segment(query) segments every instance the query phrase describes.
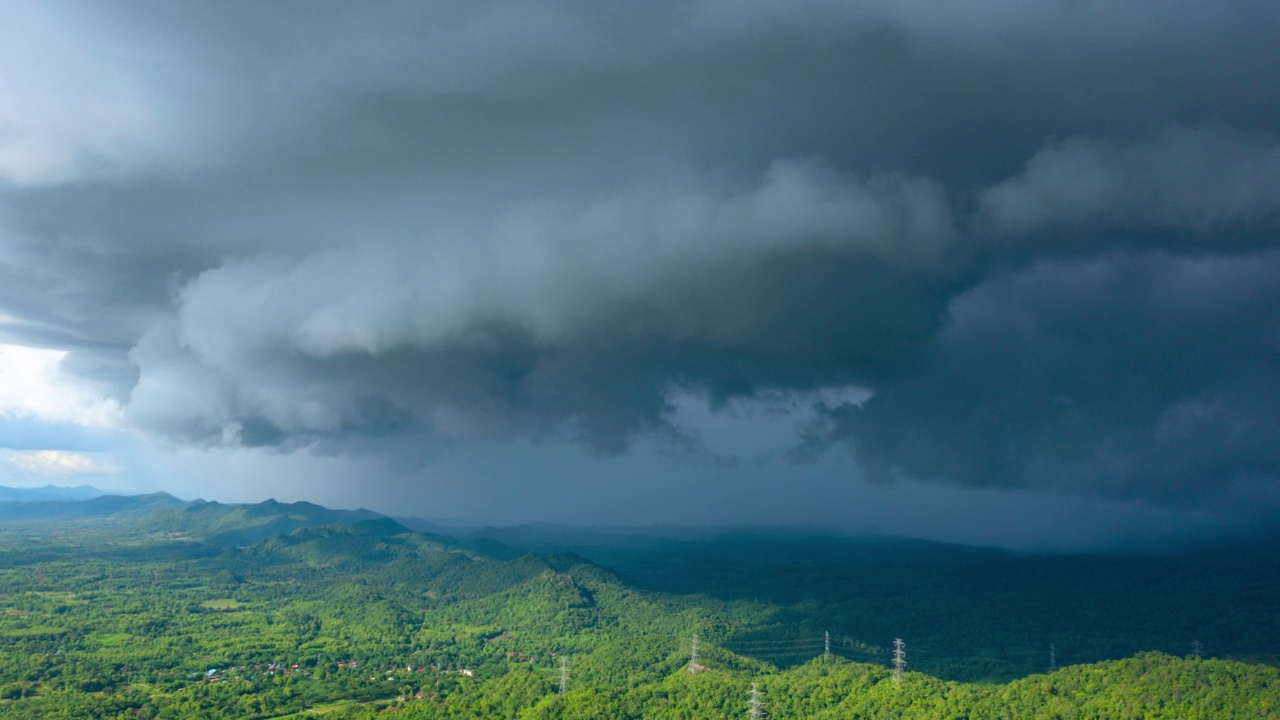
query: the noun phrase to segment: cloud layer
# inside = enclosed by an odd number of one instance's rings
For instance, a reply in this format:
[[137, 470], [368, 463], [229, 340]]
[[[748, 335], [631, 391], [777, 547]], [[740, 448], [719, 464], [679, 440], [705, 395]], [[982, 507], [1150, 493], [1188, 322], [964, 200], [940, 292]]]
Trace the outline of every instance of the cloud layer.
[[0, 42], [7, 73], [0, 90], [0, 341], [67, 352], [62, 369], [104, 387], [128, 426], [177, 444], [420, 456], [423, 446], [575, 438], [607, 456], [654, 435], [693, 449], [703, 429], [680, 420], [679, 397], [705, 396], [713, 409], [785, 396], [808, 429], [795, 454], [812, 457], [834, 444], [852, 448], [857, 473], [1186, 505], [1279, 492], [1280, 454], [1270, 447], [1280, 403], [1280, 110], [1273, 101], [1280, 9], [1263, 2], [1110, 3], [752, 2], [659, 2], [611, 12], [593, 3], [382, 3], [358, 14], [339, 2], [261, 5], [127, 3], [109, 11], [76, 4], [12, 5]]

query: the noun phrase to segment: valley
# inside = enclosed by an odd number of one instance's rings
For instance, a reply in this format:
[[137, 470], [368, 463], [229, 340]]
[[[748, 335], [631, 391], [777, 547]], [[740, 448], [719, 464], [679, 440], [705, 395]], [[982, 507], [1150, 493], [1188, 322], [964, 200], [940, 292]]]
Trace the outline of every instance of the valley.
[[[458, 536], [418, 531], [375, 513], [331, 510], [308, 504], [223, 505], [155, 495], [70, 502], [8, 503], [0, 509], [0, 714], [7, 718], [373, 718], [746, 718], [753, 682], [771, 718], [1175, 718], [1280, 717], [1280, 684], [1271, 611], [1280, 592], [1280, 573], [1269, 558], [1204, 547], [1166, 555], [1040, 556], [893, 539], [852, 538], [790, 531], [693, 531], [686, 537], [542, 527], [472, 530]], [[891, 654], [894, 638], [904, 638], [905, 671], [896, 676]]]

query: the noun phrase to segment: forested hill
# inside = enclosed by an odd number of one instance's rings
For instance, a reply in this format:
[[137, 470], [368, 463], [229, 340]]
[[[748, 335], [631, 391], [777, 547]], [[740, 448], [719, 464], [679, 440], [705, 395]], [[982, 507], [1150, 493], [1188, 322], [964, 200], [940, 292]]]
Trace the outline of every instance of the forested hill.
[[947, 679], [1005, 681], [1048, 669], [1052, 645], [1059, 665], [1123, 658], [1151, 649], [1184, 656], [1197, 644], [1206, 654], [1280, 665], [1280, 627], [1269, 608], [1280, 607], [1280, 546], [1271, 538], [1188, 547], [1177, 551], [1098, 554], [1031, 554], [912, 540], [784, 531], [673, 532], [663, 527], [661, 536], [647, 536], [636, 530], [619, 532], [532, 525], [476, 531], [465, 536], [472, 542], [483, 538], [538, 552], [573, 552], [611, 569], [626, 583], [647, 590], [679, 595], [700, 594], [726, 602], [760, 603], [774, 609], [768, 620], [737, 639], [739, 645], [782, 665], [805, 663], [827, 630], [844, 642], [864, 641], [877, 645], [880, 661], [888, 662], [887, 638], [906, 637], [918, 651], [912, 666]]
[[[273, 718], [313, 716], [331, 718], [746, 718], [753, 683], [769, 718], [1278, 718], [1280, 674], [1220, 641], [1247, 622], [1264, 641], [1271, 630], [1274, 572], [1256, 564], [1253, 594], [1236, 595], [1233, 612], [1203, 621], [1199, 659], [1190, 652], [1132, 652], [1113, 660], [1082, 665], [1081, 650], [1096, 619], [1139, 602], [1103, 591], [1074, 597], [1079, 615], [1055, 619], [1057, 633], [1002, 648], [977, 641], [988, 635], [1003, 641], [1049, 622], [1034, 615], [1048, 604], [1035, 590], [1060, 588], [1063, 566], [998, 553], [905, 543], [879, 544], [832, 576], [833, 553], [816, 549], [838, 540], [810, 538], [803, 554], [781, 541], [730, 563], [731, 547], [748, 550], [759, 538], [707, 539], [716, 550], [661, 543], [662, 551], [639, 546], [622, 575], [576, 553], [521, 554], [494, 540], [468, 542], [409, 530], [389, 519], [363, 512], [322, 523], [332, 511], [306, 504], [217, 505], [150, 496], [0, 523], [0, 718]], [[1143, 632], [1167, 625], [1166, 639], [1191, 634], [1177, 624], [1201, 611], [1172, 606], [1203, 601], [1172, 582], [1149, 584], [1168, 569], [1158, 565], [1134, 579], [1174, 598], [1148, 597], [1153, 618]], [[656, 585], [643, 563], [670, 564], [672, 593], [629, 583], [628, 574]], [[995, 609], [977, 611], [990, 584], [956, 581], [977, 572], [994, 572], [1005, 592], [985, 598]], [[905, 672], [896, 677], [888, 650], [896, 636], [906, 639]], [[736, 586], [732, 577], [749, 567], [774, 579]], [[291, 523], [298, 527], [248, 543], [244, 539]], [[1051, 642], [1063, 667], [1046, 673]], [[1079, 583], [1094, 567], [1066, 565]], [[1017, 678], [1006, 682], [960, 682], [965, 677]], [[971, 562], [948, 574], [942, 569], [964, 556]], [[1224, 565], [1215, 578], [1229, 581], [1238, 570]], [[831, 603], [842, 586], [849, 604]]]

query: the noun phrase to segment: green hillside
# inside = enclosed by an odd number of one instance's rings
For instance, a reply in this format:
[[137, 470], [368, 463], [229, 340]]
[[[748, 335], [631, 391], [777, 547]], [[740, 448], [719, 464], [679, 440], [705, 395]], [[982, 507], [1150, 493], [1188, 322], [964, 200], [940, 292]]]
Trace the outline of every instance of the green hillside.
[[[1280, 718], [1280, 678], [1273, 666], [1250, 661], [1249, 649], [1269, 638], [1274, 574], [1262, 561], [1130, 557], [1113, 575], [1097, 575], [1086, 618], [1129, 613], [1143, 601], [1154, 610], [1144, 632], [1170, 625], [1159, 641], [1187, 634], [1172, 618], [1192, 616], [1201, 591], [1172, 581], [1199, 568], [1217, 582], [1254, 591], [1236, 596], [1229, 617], [1209, 619], [1224, 628], [1253, 621], [1257, 637], [1240, 639], [1240, 655], [1209, 644], [1206, 659], [1138, 651], [1120, 659], [1080, 665], [1074, 657], [1096, 626], [1065, 614], [1053, 636], [1065, 668], [1016, 672], [1029, 663], [1016, 645], [1003, 657], [968, 639], [1014, 637], [1016, 627], [1039, 624], [1051, 589], [1087, 581], [1101, 559], [1028, 557], [926, 544], [773, 539], [738, 537], [694, 541], [704, 546], [628, 543], [630, 560], [611, 570], [577, 552], [523, 553], [490, 537], [481, 543], [412, 532], [393, 520], [358, 513], [335, 525], [331, 511], [308, 505], [228, 506], [149, 498], [35, 518], [0, 523], [0, 718], [33, 718], [723, 718], [746, 717], [753, 682], [769, 718]], [[1169, 597], [1108, 595], [1119, 575], [1148, 567], [1133, 579]], [[884, 647], [905, 636], [907, 672], [896, 682]], [[1003, 682], [959, 682], [962, 671], [1014, 678]], [[297, 528], [246, 544], [243, 539], [291, 524]], [[981, 610], [982, 595], [1001, 583], [1005, 594], [988, 596], [992, 609]], [[861, 548], [832, 577], [836, 555]], [[831, 654], [825, 654], [823, 622], [832, 622]], [[1042, 656], [1038, 635], [1025, 648]], [[927, 630], [960, 624], [951, 634]], [[856, 636], [857, 627], [886, 632]], [[874, 607], [875, 619], [856, 617]], [[559, 694], [563, 666], [567, 693]]]
[[787, 666], [804, 663], [822, 648], [825, 631], [854, 658], [888, 663], [889, 642], [896, 636], [910, 639], [914, 668], [948, 679], [1001, 682], [1047, 670], [1051, 643], [1062, 665], [1128, 657], [1148, 649], [1184, 656], [1197, 640], [1214, 655], [1280, 665], [1280, 630], [1268, 608], [1280, 605], [1280, 553], [1272, 540], [1187, 548], [1178, 551], [1096, 555], [1026, 554], [913, 540], [827, 535], [794, 531], [703, 533], [699, 537], [672, 538], [528, 526], [475, 534], [541, 552], [574, 552], [611, 569], [628, 585], [674, 595], [698, 594], [724, 602], [768, 605], [766, 617], [730, 642], [745, 653]]

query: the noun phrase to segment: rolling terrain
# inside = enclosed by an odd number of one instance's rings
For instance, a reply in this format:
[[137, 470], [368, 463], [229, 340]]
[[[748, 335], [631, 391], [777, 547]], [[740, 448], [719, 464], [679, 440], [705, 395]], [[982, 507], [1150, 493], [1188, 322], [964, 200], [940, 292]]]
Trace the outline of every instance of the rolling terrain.
[[[788, 534], [700, 532], [677, 538], [588, 532], [542, 527], [468, 532], [459, 537], [413, 530], [369, 511], [335, 511], [304, 503], [218, 504], [155, 495], [0, 506], [0, 714], [7, 718], [257, 718], [319, 716], [334, 718], [745, 718], [753, 682], [770, 718], [1259, 718], [1280, 717], [1280, 684], [1271, 611], [1277, 597], [1277, 571], [1268, 559], [1209, 551], [1127, 556], [1035, 556], [911, 541]], [[889, 651], [895, 638], [905, 638], [905, 672], [895, 677]]]

